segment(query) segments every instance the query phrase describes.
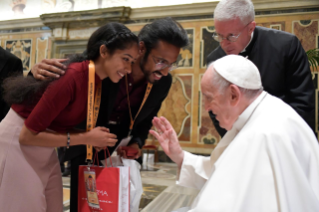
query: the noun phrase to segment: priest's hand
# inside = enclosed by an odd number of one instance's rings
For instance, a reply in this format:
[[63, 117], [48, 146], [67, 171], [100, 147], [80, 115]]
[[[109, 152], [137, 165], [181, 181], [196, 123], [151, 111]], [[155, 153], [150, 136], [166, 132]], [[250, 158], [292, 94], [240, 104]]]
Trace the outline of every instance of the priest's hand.
[[43, 59], [41, 62], [36, 64], [32, 67], [31, 72], [33, 74], [34, 78], [40, 80], [44, 80], [48, 78], [58, 78], [65, 73], [66, 68], [68, 68], [61, 62], [64, 62], [68, 59]]
[[175, 131], [172, 126], [166, 118], [162, 117], [159, 118], [155, 116], [152, 122], [155, 127], [156, 127], [157, 131], [151, 130], [149, 131], [159, 142], [164, 151], [178, 166], [180, 168], [182, 164], [184, 156], [184, 153], [179, 143], [177, 135]]

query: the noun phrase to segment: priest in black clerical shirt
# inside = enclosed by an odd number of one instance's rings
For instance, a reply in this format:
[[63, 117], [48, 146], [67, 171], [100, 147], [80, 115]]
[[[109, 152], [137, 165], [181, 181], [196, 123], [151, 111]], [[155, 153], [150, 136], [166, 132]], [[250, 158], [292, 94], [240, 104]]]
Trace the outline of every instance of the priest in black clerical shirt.
[[[311, 76], [311, 72], [306, 54], [299, 40], [295, 35], [282, 31], [256, 26], [254, 19], [254, 7], [251, 0], [221, 0], [214, 12], [215, 33], [213, 37], [216, 41], [220, 42], [220, 46], [210, 53], [207, 58], [207, 64], [208, 64], [226, 55], [233, 54], [238, 54], [248, 58], [257, 66], [260, 72], [264, 90], [271, 94], [280, 98], [294, 109], [307, 123], [314, 131], [315, 125], [315, 91]], [[227, 132], [224, 129], [219, 127], [218, 118], [210, 112], [211, 117], [218, 132], [222, 136]]]

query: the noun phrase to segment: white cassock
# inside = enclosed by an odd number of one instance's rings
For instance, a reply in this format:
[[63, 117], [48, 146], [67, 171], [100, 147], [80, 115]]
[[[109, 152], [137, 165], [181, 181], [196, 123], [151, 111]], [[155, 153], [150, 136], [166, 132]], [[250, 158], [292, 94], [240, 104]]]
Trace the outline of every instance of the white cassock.
[[185, 152], [178, 185], [201, 189], [191, 208], [190, 212], [278, 212], [319, 212], [319, 151], [318, 142], [312, 131], [300, 116], [289, 106], [279, 99], [264, 91], [239, 117], [232, 129], [228, 131], [209, 157], [198, 156]]

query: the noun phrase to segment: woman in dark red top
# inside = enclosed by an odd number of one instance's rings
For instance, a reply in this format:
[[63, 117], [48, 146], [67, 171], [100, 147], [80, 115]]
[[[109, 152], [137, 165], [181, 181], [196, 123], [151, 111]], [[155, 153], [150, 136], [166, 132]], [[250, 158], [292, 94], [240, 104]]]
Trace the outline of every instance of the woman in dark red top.
[[[88, 91], [88, 69], [89, 59], [95, 63], [95, 84], [108, 77], [112, 82], [116, 83], [126, 74], [131, 72], [131, 65], [136, 59], [138, 55], [138, 39], [130, 30], [120, 23], [110, 23], [96, 30], [89, 39], [87, 47], [87, 58], [76, 57], [72, 59], [64, 76], [55, 81], [39, 82], [33, 79], [23, 79], [15, 78], [5, 82], [5, 97], [12, 106], [9, 112], [0, 124], [0, 201], [1, 211], [59, 212], [63, 212], [62, 187], [62, 182], [59, 163], [54, 147], [67, 146], [68, 139], [67, 134], [72, 128], [86, 119]], [[88, 144], [98, 147], [113, 146], [117, 141], [116, 136], [103, 127], [97, 127], [88, 132], [71, 133], [69, 145], [84, 145]], [[38, 97], [32, 99], [29, 97]]]

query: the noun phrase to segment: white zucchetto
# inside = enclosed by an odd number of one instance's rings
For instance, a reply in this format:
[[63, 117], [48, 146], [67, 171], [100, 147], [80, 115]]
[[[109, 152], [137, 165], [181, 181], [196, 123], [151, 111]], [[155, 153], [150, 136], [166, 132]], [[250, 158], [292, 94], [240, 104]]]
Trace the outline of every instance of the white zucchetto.
[[260, 74], [258, 68], [248, 59], [238, 55], [227, 55], [217, 60], [212, 64], [214, 68], [223, 78], [232, 83], [242, 88], [256, 90], [262, 88], [262, 86]]

